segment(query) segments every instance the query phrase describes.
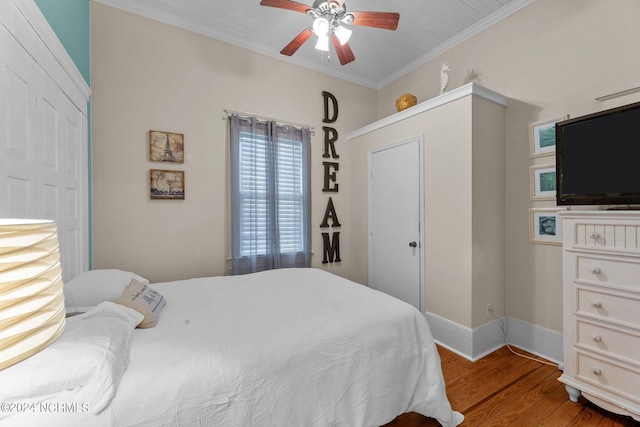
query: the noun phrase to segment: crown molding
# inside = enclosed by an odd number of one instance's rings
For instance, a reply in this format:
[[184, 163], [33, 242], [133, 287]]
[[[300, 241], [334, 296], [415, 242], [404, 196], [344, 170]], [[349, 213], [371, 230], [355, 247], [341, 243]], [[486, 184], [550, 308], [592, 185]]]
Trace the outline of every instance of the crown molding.
[[273, 58], [299, 66], [373, 89], [378, 90], [432, 60], [452, 48], [469, 39], [498, 22], [506, 18], [537, 0], [515, 0], [488, 16], [411, 63], [397, 70], [382, 80], [375, 80], [364, 78], [339, 70], [324, 68], [316, 61], [285, 57], [265, 47], [250, 43], [240, 44], [225, 32], [199, 24], [166, 11], [161, 11], [155, 8], [144, 5], [134, 4], [127, 0], [91, 0], [93, 1], [134, 13], [171, 25], [190, 31]]
[[380, 89], [421, 66], [443, 54], [447, 51], [468, 40], [495, 24], [517, 12], [537, 0], [516, 0], [509, 4], [471, 26], [414, 61], [401, 68], [381, 81], [376, 85], [375, 89]]

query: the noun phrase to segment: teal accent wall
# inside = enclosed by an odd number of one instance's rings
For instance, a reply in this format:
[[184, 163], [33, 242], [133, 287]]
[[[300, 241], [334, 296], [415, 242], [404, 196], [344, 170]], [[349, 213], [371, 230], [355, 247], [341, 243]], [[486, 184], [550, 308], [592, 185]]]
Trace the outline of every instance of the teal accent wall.
[[[40, 9], [88, 85], [91, 86], [91, 44], [90, 21], [90, 0], [35, 0], [36, 4]], [[92, 169], [91, 136], [92, 120], [91, 101], [88, 101], [88, 153], [89, 161], [88, 168], [89, 184], [88, 199], [89, 209], [88, 215], [89, 225], [89, 269], [92, 269], [93, 259], [92, 240]]]
[[60, 40], [89, 86], [91, 82], [90, 55], [90, 0], [34, 0]]

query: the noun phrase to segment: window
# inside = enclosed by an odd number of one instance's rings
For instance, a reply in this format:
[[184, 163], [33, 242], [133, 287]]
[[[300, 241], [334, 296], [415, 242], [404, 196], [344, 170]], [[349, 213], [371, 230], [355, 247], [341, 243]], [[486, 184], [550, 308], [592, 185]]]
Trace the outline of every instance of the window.
[[232, 115], [230, 119], [231, 128], [232, 242], [233, 274], [240, 274], [268, 269], [286, 267], [304, 267], [310, 265], [310, 213], [309, 130]]

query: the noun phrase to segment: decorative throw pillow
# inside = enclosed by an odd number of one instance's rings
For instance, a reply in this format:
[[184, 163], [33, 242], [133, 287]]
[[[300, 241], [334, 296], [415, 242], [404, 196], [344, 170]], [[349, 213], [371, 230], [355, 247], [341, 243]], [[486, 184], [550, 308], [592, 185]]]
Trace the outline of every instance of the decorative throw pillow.
[[137, 327], [140, 328], [150, 328], [156, 326], [160, 310], [165, 306], [166, 301], [160, 293], [150, 288], [148, 284], [139, 282], [135, 279], [131, 279], [130, 283], [124, 291], [114, 302], [133, 309], [137, 311], [145, 317]]
[[105, 301], [111, 301], [120, 296], [132, 279], [148, 284], [148, 280], [134, 273], [115, 269], [98, 269], [81, 273], [69, 281], [64, 283], [65, 308], [68, 314], [85, 312], [99, 304]]

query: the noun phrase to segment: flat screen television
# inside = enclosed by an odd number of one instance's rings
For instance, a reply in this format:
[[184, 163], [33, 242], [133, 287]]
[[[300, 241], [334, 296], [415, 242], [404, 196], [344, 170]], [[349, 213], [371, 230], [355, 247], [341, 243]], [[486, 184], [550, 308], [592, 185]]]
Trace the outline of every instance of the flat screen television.
[[556, 123], [556, 196], [558, 205], [640, 205], [640, 102], [567, 120]]

